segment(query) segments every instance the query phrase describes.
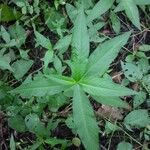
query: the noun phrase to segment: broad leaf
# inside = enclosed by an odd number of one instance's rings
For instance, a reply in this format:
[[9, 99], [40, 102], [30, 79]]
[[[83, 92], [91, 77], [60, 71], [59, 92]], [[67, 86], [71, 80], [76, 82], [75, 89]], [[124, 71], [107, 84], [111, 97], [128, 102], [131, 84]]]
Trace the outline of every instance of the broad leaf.
[[23, 27], [20, 25], [18, 24], [20, 23], [16, 23], [16, 24], [9, 27], [9, 32], [12, 39], [15, 39], [16, 43], [15, 47], [16, 45], [18, 48], [21, 47], [22, 44], [24, 44], [27, 37], [27, 34]]
[[39, 136], [47, 136], [48, 134], [45, 126], [43, 122], [41, 122], [37, 114], [30, 114], [26, 116], [25, 119], [25, 124], [29, 131], [34, 133]]
[[12, 47], [17, 46], [18, 43], [17, 42], [15, 39], [12, 39], [11, 41], [5, 44], [0, 44], [0, 47], [3, 48], [8, 48]]
[[139, 46], [138, 50], [145, 52], [150, 51], [150, 45], [146, 44], [142, 44], [144, 45]]
[[128, 32], [124, 34], [116, 37], [103, 43], [99, 45], [96, 49], [91, 55], [89, 58], [89, 60], [88, 69], [86, 74], [88, 75], [92, 75], [94, 76], [98, 75], [102, 76], [107, 70], [112, 61], [114, 60], [120, 50], [126, 43], [131, 33], [132, 32]]
[[36, 127], [37, 127], [40, 122], [40, 120], [38, 116], [39, 115], [34, 114], [31, 114], [27, 115], [25, 119], [25, 123], [27, 127], [30, 131], [34, 131]]
[[25, 50], [19, 49], [20, 54], [21, 58], [25, 60], [29, 60], [29, 55], [28, 54], [29, 50]]
[[8, 118], [8, 123], [9, 127], [10, 127], [15, 130], [19, 132], [25, 132], [26, 131], [26, 127], [24, 123], [24, 119], [19, 115], [15, 115], [15, 116]]
[[79, 85], [77, 85], [74, 90], [73, 103], [73, 115], [75, 124], [77, 131], [78, 134], [82, 141], [84, 146], [85, 146], [86, 150], [99, 150], [99, 146], [98, 131], [99, 131], [94, 114], [94, 113], [91, 106], [89, 101], [85, 94], [82, 90]]
[[105, 132], [108, 134], [116, 132], [114, 131], [120, 130], [120, 127], [117, 126], [116, 123], [112, 123], [108, 121], [106, 121], [105, 128]]
[[117, 147], [117, 150], [133, 150], [133, 147], [130, 143], [123, 141], [119, 143]]
[[143, 75], [143, 74], [139, 67], [132, 63], [123, 63], [122, 61], [121, 65], [123, 70], [126, 77], [127, 78], [132, 82], [139, 81], [142, 79]]
[[96, 101], [102, 104], [115, 107], [130, 108], [128, 104], [120, 99], [121, 98], [115, 97], [111, 97], [97, 96], [92, 96]]
[[0, 4], [0, 22], [7, 22], [16, 20], [20, 18], [22, 14], [21, 13], [17, 11], [13, 11], [13, 9], [6, 4]]
[[49, 8], [44, 9], [44, 15], [45, 23], [51, 31], [56, 32], [57, 32], [58, 26], [60, 27], [58, 28], [65, 28], [66, 30], [66, 20], [63, 14], [58, 12], [59, 11], [54, 10], [56, 9], [52, 7], [47, 7]]
[[88, 77], [90, 78], [86, 78], [81, 81], [80, 80], [80, 84], [84, 90], [86, 92], [90, 94], [95, 96], [114, 97], [130, 95], [132, 95], [136, 94], [136, 92], [132, 90], [118, 84], [114, 83], [110, 80], [102, 78], [92, 77]]
[[141, 127], [145, 127], [150, 124], [150, 118], [148, 112], [148, 110], [140, 109], [139, 110], [135, 110], [131, 112], [125, 117], [124, 122], [125, 125], [128, 125], [132, 128], [136, 127], [137, 128]]
[[89, 22], [90, 22], [99, 17], [108, 10], [110, 9], [114, 2], [114, 0], [100, 0], [94, 7], [90, 12], [90, 14], [89, 14], [87, 19], [88, 21]]
[[48, 101], [48, 105], [51, 112], [57, 112], [59, 108], [65, 104], [67, 104], [69, 101], [68, 97], [64, 96], [64, 94], [60, 93], [62, 94], [56, 94], [56, 96], [51, 97], [53, 96], [49, 96], [45, 98], [40, 99], [42, 98], [38, 99], [40, 100], [40, 103], [47, 103]]
[[135, 108], [142, 104], [146, 99], [146, 93], [142, 91], [140, 92], [136, 95], [135, 96], [133, 100], [133, 104], [134, 108]]
[[9, 55], [5, 54], [6, 55], [1, 55], [0, 53], [0, 69], [4, 70], [8, 69], [8, 70], [13, 72], [13, 70], [11, 66], [10, 65], [10, 60], [11, 62]]
[[23, 77], [28, 71], [31, 67], [33, 63], [33, 61], [31, 60], [26, 60], [20, 59], [22, 60], [19, 60], [13, 63], [11, 67], [12, 67], [13, 71], [14, 71], [13, 74], [16, 79], [19, 79]]
[[147, 74], [150, 68], [149, 61], [146, 57], [146, 60], [145, 58], [141, 58], [138, 63], [138, 67], [142, 72], [143, 74]]
[[7, 92], [11, 90], [11, 88], [3, 83], [3, 82], [0, 81], [0, 101], [4, 99], [10, 99], [8, 97], [8, 93]]
[[35, 80], [25, 84], [23, 84], [15, 89], [11, 91], [10, 92], [10, 93], [15, 94], [19, 94], [23, 97], [39, 96], [40, 97], [47, 95], [53, 95], [61, 92], [67, 88], [69, 87], [67, 86], [65, 86], [59, 83], [59, 85], [57, 82], [57, 84], [51, 80], [46, 78], [37, 78], [39, 79], [35, 79]]
[[83, 6], [81, 6], [78, 11], [78, 14], [74, 24], [73, 34], [72, 37], [72, 41], [73, 53], [74, 55], [83, 59], [87, 58], [89, 54], [89, 38], [86, 22], [86, 17], [84, 11]]

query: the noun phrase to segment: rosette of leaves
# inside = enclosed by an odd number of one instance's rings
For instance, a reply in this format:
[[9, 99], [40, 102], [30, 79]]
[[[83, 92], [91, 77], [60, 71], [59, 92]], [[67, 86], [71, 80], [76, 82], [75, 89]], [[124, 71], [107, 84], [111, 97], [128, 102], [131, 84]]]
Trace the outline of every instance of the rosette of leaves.
[[[98, 102], [106, 105], [106, 104], [117, 107], [122, 107], [127, 108], [128, 104], [121, 100], [119, 97], [136, 94], [136, 92], [123, 86], [119, 85], [115, 83], [111, 80], [103, 76], [108, 70], [109, 66], [116, 57], [121, 48], [125, 45], [131, 33], [132, 32], [127, 32], [101, 44], [90, 54], [90, 43], [87, 24], [87, 16], [84, 11], [84, 5], [79, 5], [77, 9], [77, 14], [74, 23], [73, 31], [71, 39], [72, 52], [71, 59], [67, 61], [67, 63], [71, 70], [71, 76], [63, 75], [50, 73], [46, 73], [40, 74], [40, 76], [35, 78], [31, 81], [27, 83], [24, 83], [15, 89], [10, 92], [13, 94], [19, 94], [24, 97], [29, 97], [31, 96], [40, 97], [48, 95], [54, 95], [59, 93], [63, 93], [73, 100], [73, 119], [75, 124], [76, 130], [86, 150], [99, 150], [99, 130], [98, 125], [96, 121], [92, 107], [88, 98], [88, 94], [89, 95]], [[44, 41], [48, 43], [48, 40], [42, 40], [41, 45], [45, 45]]]

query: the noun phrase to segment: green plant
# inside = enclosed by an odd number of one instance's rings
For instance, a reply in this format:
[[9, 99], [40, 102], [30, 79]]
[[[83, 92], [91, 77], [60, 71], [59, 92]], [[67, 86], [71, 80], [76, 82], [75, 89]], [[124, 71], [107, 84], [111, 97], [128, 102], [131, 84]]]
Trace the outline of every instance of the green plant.
[[[96, 120], [94, 116], [94, 112], [90, 103], [87, 97], [91, 96], [98, 102], [106, 104], [117, 107], [121, 107], [128, 108], [128, 104], [121, 100], [119, 97], [127, 95], [133, 95], [137, 93], [132, 90], [112, 82], [112, 80], [104, 75], [107, 71], [111, 62], [114, 60], [120, 50], [126, 43], [131, 33], [132, 32], [128, 32], [124, 34], [107, 41], [101, 44], [90, 55], [90, 43], [86, 19], [89, 17], [84, 14], [84, 8], [81, 3], [77, 8], [77, 15], [75, 20], [74, 25], [71, 42], [72, 50], [71, 60], [66, 61], [71, 70], [71, 76], [60, 75], [56, 71], [47, 68], [47, 59], [45, 59], [45, 69], [44, 73], [40, 73], [35, 76], [33, 80], [29, 80], [27, 83], [23, 83], [19, 87], [9, 92], [12, 94], [20, 94], [23, 98], [40, 97], [58, 95], [56, 94], [62, 93], [68, 97], [72, 98], [73, 102], [73, 119], [75, 124], [76, 130], [84, 145], [87, 150], [92, 150], [90, 149], [99, 150], [99, 140], [98, 136], [99, 130]], [[36, 31], [35, 34], [37, 38], [40, 45], [51, 51], [51, 45], [48, 39], [44, 37]]]
[[22, 14], [28, 14], [26, 13], [33, 14], [35, 12], [37, 14], [39, 14], [40, 10], [39, 9], [39, 0], [34, 0], [33, 5], [31, 5], [28, 1], [24, 0], [13, 0], [13, 4], [14, 3], [19, 7], [21, 8]]
[[126, 149], [131, 150], [133, 149], [131, 144], [127, 142], [123, 142], [125, 141], [121, 142], [120, 142], [117, 147], [117, 150], [128, 150]]
[[14, 8], [14, 10], [6, 4], [0, 4], [0, 22], [7, 22], [17, 20], [23, 15], [18, 11], [17, 12]]
[[[79, 0], [75, 1], [71, 0], [56, 0], [52, 1], [38, 0], [1, 0], [0, 9], [0, 20], [1, 24], [0, 31], [0, 130], [0, 150], [4, 147], [11, 150], [28, 150], [59, 149], [63, 150], [77, 147], [82, 149], [82, 144], [86, 150], [110, 149], [114, 149], [114, 146], [117, 150], [130, 149], [142, 149], [147, 150], [150, 138], [149, 95], [150, 91], [149, 72], [149, 52], [150, 48], [148, 39], [149, 33], [149, 24], [150, 0], [144, 0]], [[128, 55], [125, 60], [123, 60], [125, 55]], [[134, 27], [130, 22], [134, 23]], [[142, 43], [141, 47], [138, 43]]]
[[135, 108], [141, 105], [146, 99], [146, 90], [149, 94], [150, 90], [149, 85], [150, 87], [149, 78], [149, 68], [150, 70], [149, 63], [149, 57], [146, 56], [146, 51], [147, 53], [150, 49], [150, 46], [145, 44], [140, 46], [139, 47], [138, 49], [131, 54], [126, 57], [126, 62], [122, 62], [122, 66], [123, 70], [124, 73], [126, 78], [131, 82], [137, 83], [139, 86], [139, 94], [135, 96], [133, 105], [134, 107]]
[[[149, 80], [149, 68], [150, 70], [149, 63], [149, 58], [146, 53], [150, 50], [150, 45], [145, 44], [141, 45], [132, 53], [134, 54], [130, 54], [125, 58], [126, 62], [122, 62], [122, 66], [126, 79], [124, 80], [127, 80], [133, 83], [138, 85], [138, 88], [139, 92], [133, 99], [133, 106], [134, 110], [129, 113], [124, 119], [124, 123], [127, 129], [131, 131], [135, 128], [139, 129], [143, 128], [142, 132], [141, 130], [140, 138], [144, 137], [144, 140], [147, 141], [149, 140], [149, 128], [150, 120], [148, 111], [145, 109], [141, 109], [141, 105], [144, 103], [146, 103], [148, 107], [149, 105], [149, 101], [148, 96], [150, 91], [149, 90], [149, 85], [150, 87]], [[146, 145], [144, 148], [144, 149], [148, 149]], [[122, 145], [118, 145], [119, 148]], [[140, 118], [138, 117], [139, 115], [140, 117]]]
[[141, 30], [140, 20], [138, 8], [137, 6], [139, 6], [150, 5], [150, 0], [118, 0], [119, 4], [118, 5], [115, 9], [115, 12], [117, 12], [125, 10], [127, 16], [130, 20], [137, 28]]

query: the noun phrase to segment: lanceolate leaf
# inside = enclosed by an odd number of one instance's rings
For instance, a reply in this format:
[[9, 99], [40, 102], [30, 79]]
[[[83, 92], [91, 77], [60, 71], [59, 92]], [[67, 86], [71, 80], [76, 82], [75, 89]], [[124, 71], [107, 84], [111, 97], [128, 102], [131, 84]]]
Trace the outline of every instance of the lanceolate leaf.
[[150, 0], [132, 0], [138, 5], [150, 5]]
[[84, 9], [87, 9], [93, 6], [93, 0], [78, 0], [78, 2], [84, 6]]
[[92, 96], [96, 101], [102, 104], [115, 107], [130, 108], [128, 104], [120, 99], [121, 98], [115, 97], [111, 97], [97, 96]]
[[131, 33], [132, 32], [128, 32], [124, 34], [116, 37], [112, 39], [105, 42], [99, 46], [97, 48], [91, 55], [89, 58], [89, 66], [86, 74], [89, 75], [98, 75], [102, 76], [107, 70], [108, 69], [110, 64], [115, 58], [120, 50], [126, 43]]
[[75, 84], [75, 80], [73, 78], [59, 75], [55, 75], [51, 74], [52, 75], [45, 75], [47, 78], [59, 84], [64, 85], [70, 85], [68, 86], [72, 85], [71, 86]]
[[90, 94], [95, 96], [114, 97], [129, 95], [133, 95], [137, 93], [136, 92], [132, 90], [122, 86], [118, 84], [116, 84], [107, 79], [94, 77], [88, 77], [90, 78], [83, 79], [80, 84], [81, 84], [81, 85], [85, 92], [86, 92]]
[[114, 12], [119, 12], [124, 10], [123, 3], [121, 3], [121, 0], [120, 2], [114, 10]]
[[13, 134], [11, 134], [10, 143], [10, 150], [16, 150], [16, 145]]
[[39, 32], [35, 31], [36, 40], [37, 44], [41, 46], [46, 49], [47, 49], [47, 53], [46, 51], [44, 58], [42, 59], [44, 62], [44, 68], [47, 68], [49, 63], [53, 61], [52, 58], [53, 60], [53, 51], [52, 46], [50, 40], [45, 37], [41, 34]]
[[53, 55], [54, 55], [52, 50], [47, 50], [47, 52], [45, 54], [44, 58], [41, 59], [44, 61], [44, 68], [47, 68], [49, 64], [49, 63], [53, 61]]
[[41, 144], [42, 146], [42, 141], [35, 141], [37, 142], [33, 143], [33, 146], [32, 144], [28, 150], [35, 150], [39, 148], [40, 146]]
[[59, 51], [60, 53], [64, 53], [68, 48], [71, 42], [72, 37], [72, 33], [71, 35], [68, 35], [59, 40], [54, 47], [54, 49], [60, 50]]
[[[150, 5], [150, 0], [131, 0], [137, 5]], [[115, 12], [123, 11], [124, 9], [123, 3], [120, 1], [120, 2], [116, 8], [115, 7]], [[122, 0], [122, 1], [123, 1], [124, 0]]]
[[37, 79], [26, 84], [23, 84], [15, 89], [11, 91], [10, 92], [10, 93], [15, 94], [19, 94], [24, 97], [38, 96], [41, 97], [47, 95], [53, 95], [61, 92], [69, 87], [70, 86], [66, 86], [59, 83], [59, 84], [52, 81], [52, 80], [44, 78], [42, 78], [38, 79], [40, 78]]
[[68, 3], [66, 5], [66, 10], [69, 17], [73, 23], [74, 23], [78, 12], [76, 8], [72, 5]]
[[120, 33], [121, 25], [120, 20], [119, 20], [117, 15], [112, 11], [110, 15], [110, 18], [112, 23], [112, 27], [114, 31], [118, 34]]
[[81, 6], [78, 11], [78, 14], [76, 20], [74, 24], [73, 34], [72, 41], [73, 53], [74, 55], [83, 59], [88, 57], [89, 53], [89, 38], [86, 22], [86, 17], [84, 11], [83, 6]]
[[[150, 0], [131, 0], [137, 5], [150, 5]], [[124, 10], [123, 3], [121, 1], [122, 1], [124, 0], [120, 0], [120, 3], [118, 5], [115, 9], [115, 12], [123, 11]]]
[[39, 32], [35, 31], [36, 40], [37, 44], [38, 44], [43, 47], [49, 50], [52, 50], [52, 46], [50, 40], [45, 37], [41, 34]]
[[59, 144], [64, 145], [62, 147], [67, 145], [68, 143], [68, 141], [63, 139], [53, 138], [49, 138], [44, 141], [44, 142], [50, 145], [52, 146], [50, 147], [54, 147], [56, 145], [61, 145]]
[[77, 131], [78, 134], [82, 141], [84, 146], [85, 146], [86, 150], [99, 150], [99, 144], [98, 131], [99, 131], [94, 114], [94, 113], [91, 106], [89, 101], [85, 94], [82, 90], [79, 85], [77, 85], [74, 90], [73, 105], [73, 115], [75, 124]]
[[10, 41], [10, 35], [2, 25], [1, 27], [1, 35], [3, 39], [6, 43], [9, 43]]
[[80, 80], [86, 71], [87, 69], [88, 59], [81, 60], [77, 59], [74, 60], [76, 61], [68, 61], [68, 65], [70, 66], [72, 75], [71, 75], [76, 81]]
[[121, 2], [123, 7], [124, 7], [126, 13], [128, 17], [135, 26], [139, 29], [141, 29], [140, 25], [139, 12], [135, 2], [132, 0], [122, 0]]
[[92, 21], [97, 18], [101, 16], [99, 15], [101, 15], [107, 11], [107, 10], [111, 8], [111, 7], [114, 2], [114, 0], [100, 0], [94, 7], [90, 12], [90, 13], [87, 19], [89, 23], [91, 21]]

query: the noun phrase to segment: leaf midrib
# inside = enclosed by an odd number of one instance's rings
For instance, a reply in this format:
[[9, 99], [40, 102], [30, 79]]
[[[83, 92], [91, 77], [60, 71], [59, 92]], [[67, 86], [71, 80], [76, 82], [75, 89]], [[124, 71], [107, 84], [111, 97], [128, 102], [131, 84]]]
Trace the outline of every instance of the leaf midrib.
[[[91, 68], [95, 68], [95, 65], [96, 67], [98, 63], [105, 57], [110, 53], [110, 51], [107, 51], [104, 56], [103, 54], [102, 57], [100, 57], [98, 61], [96, 61], [92, 66], [91, 64], [87, 72], [85, 73], [87, 74], [93, 69]], [[114, 49], [114, 48], [119, 46], [121, 42], [122, 43], [124, 40], [123, 38], [117, 45], [116, 47], [116, 45], [111, 48], [111, 52], [115, 50]], [[98, 72], [100, 72], [99, 70]], [[100, 47], [101, 47], [101, 46], [100, 45]], [[91, 55], [92, 55], [92, 54], [91, 53]]]
[[87, 86], [94, 89], [103, 89], [101, 90], [105, 89], [108, 90], [117, 91], [110, 88], [106, 87], [105, 87], [94, 85], [87, 84], [83, 83], [80, 83], [80, 85]]
[[84, 110], [84, 106], [82, 103], [81, 97], [81, 93], [79, 91], [80, 95], [80, 99], [77, 101], [81, 104], [80, 105], [83, 109], [81, 109], [82, 119], [83, 117], [84, 129], [87, 131], [85, 132], [86, 134], [89, 142], [90, 138], [89, 139], [90, 136], [88, 130], [88, 128], [86, 124], [87, 124], [86, 121], [85, 116], [84, 118], [85, 115], [83, 114], [85, 114], [83, 110]]
[[[45, 88], [48, 89], [48, 88], [61, 87], [61, 86], [42, 86], [42, 87], [40, 86], [40, 87], [30, 87], [30, 88], [28, 87], [28, 88], [16, 89], [16, 91], [25, 91], [25, 90], [27, 91], [27, 90], [32, 90], [32, 89], [43, 89], [44, 88], [45, 89]], [[63, 86], [62, 87], [63, 87]]]

